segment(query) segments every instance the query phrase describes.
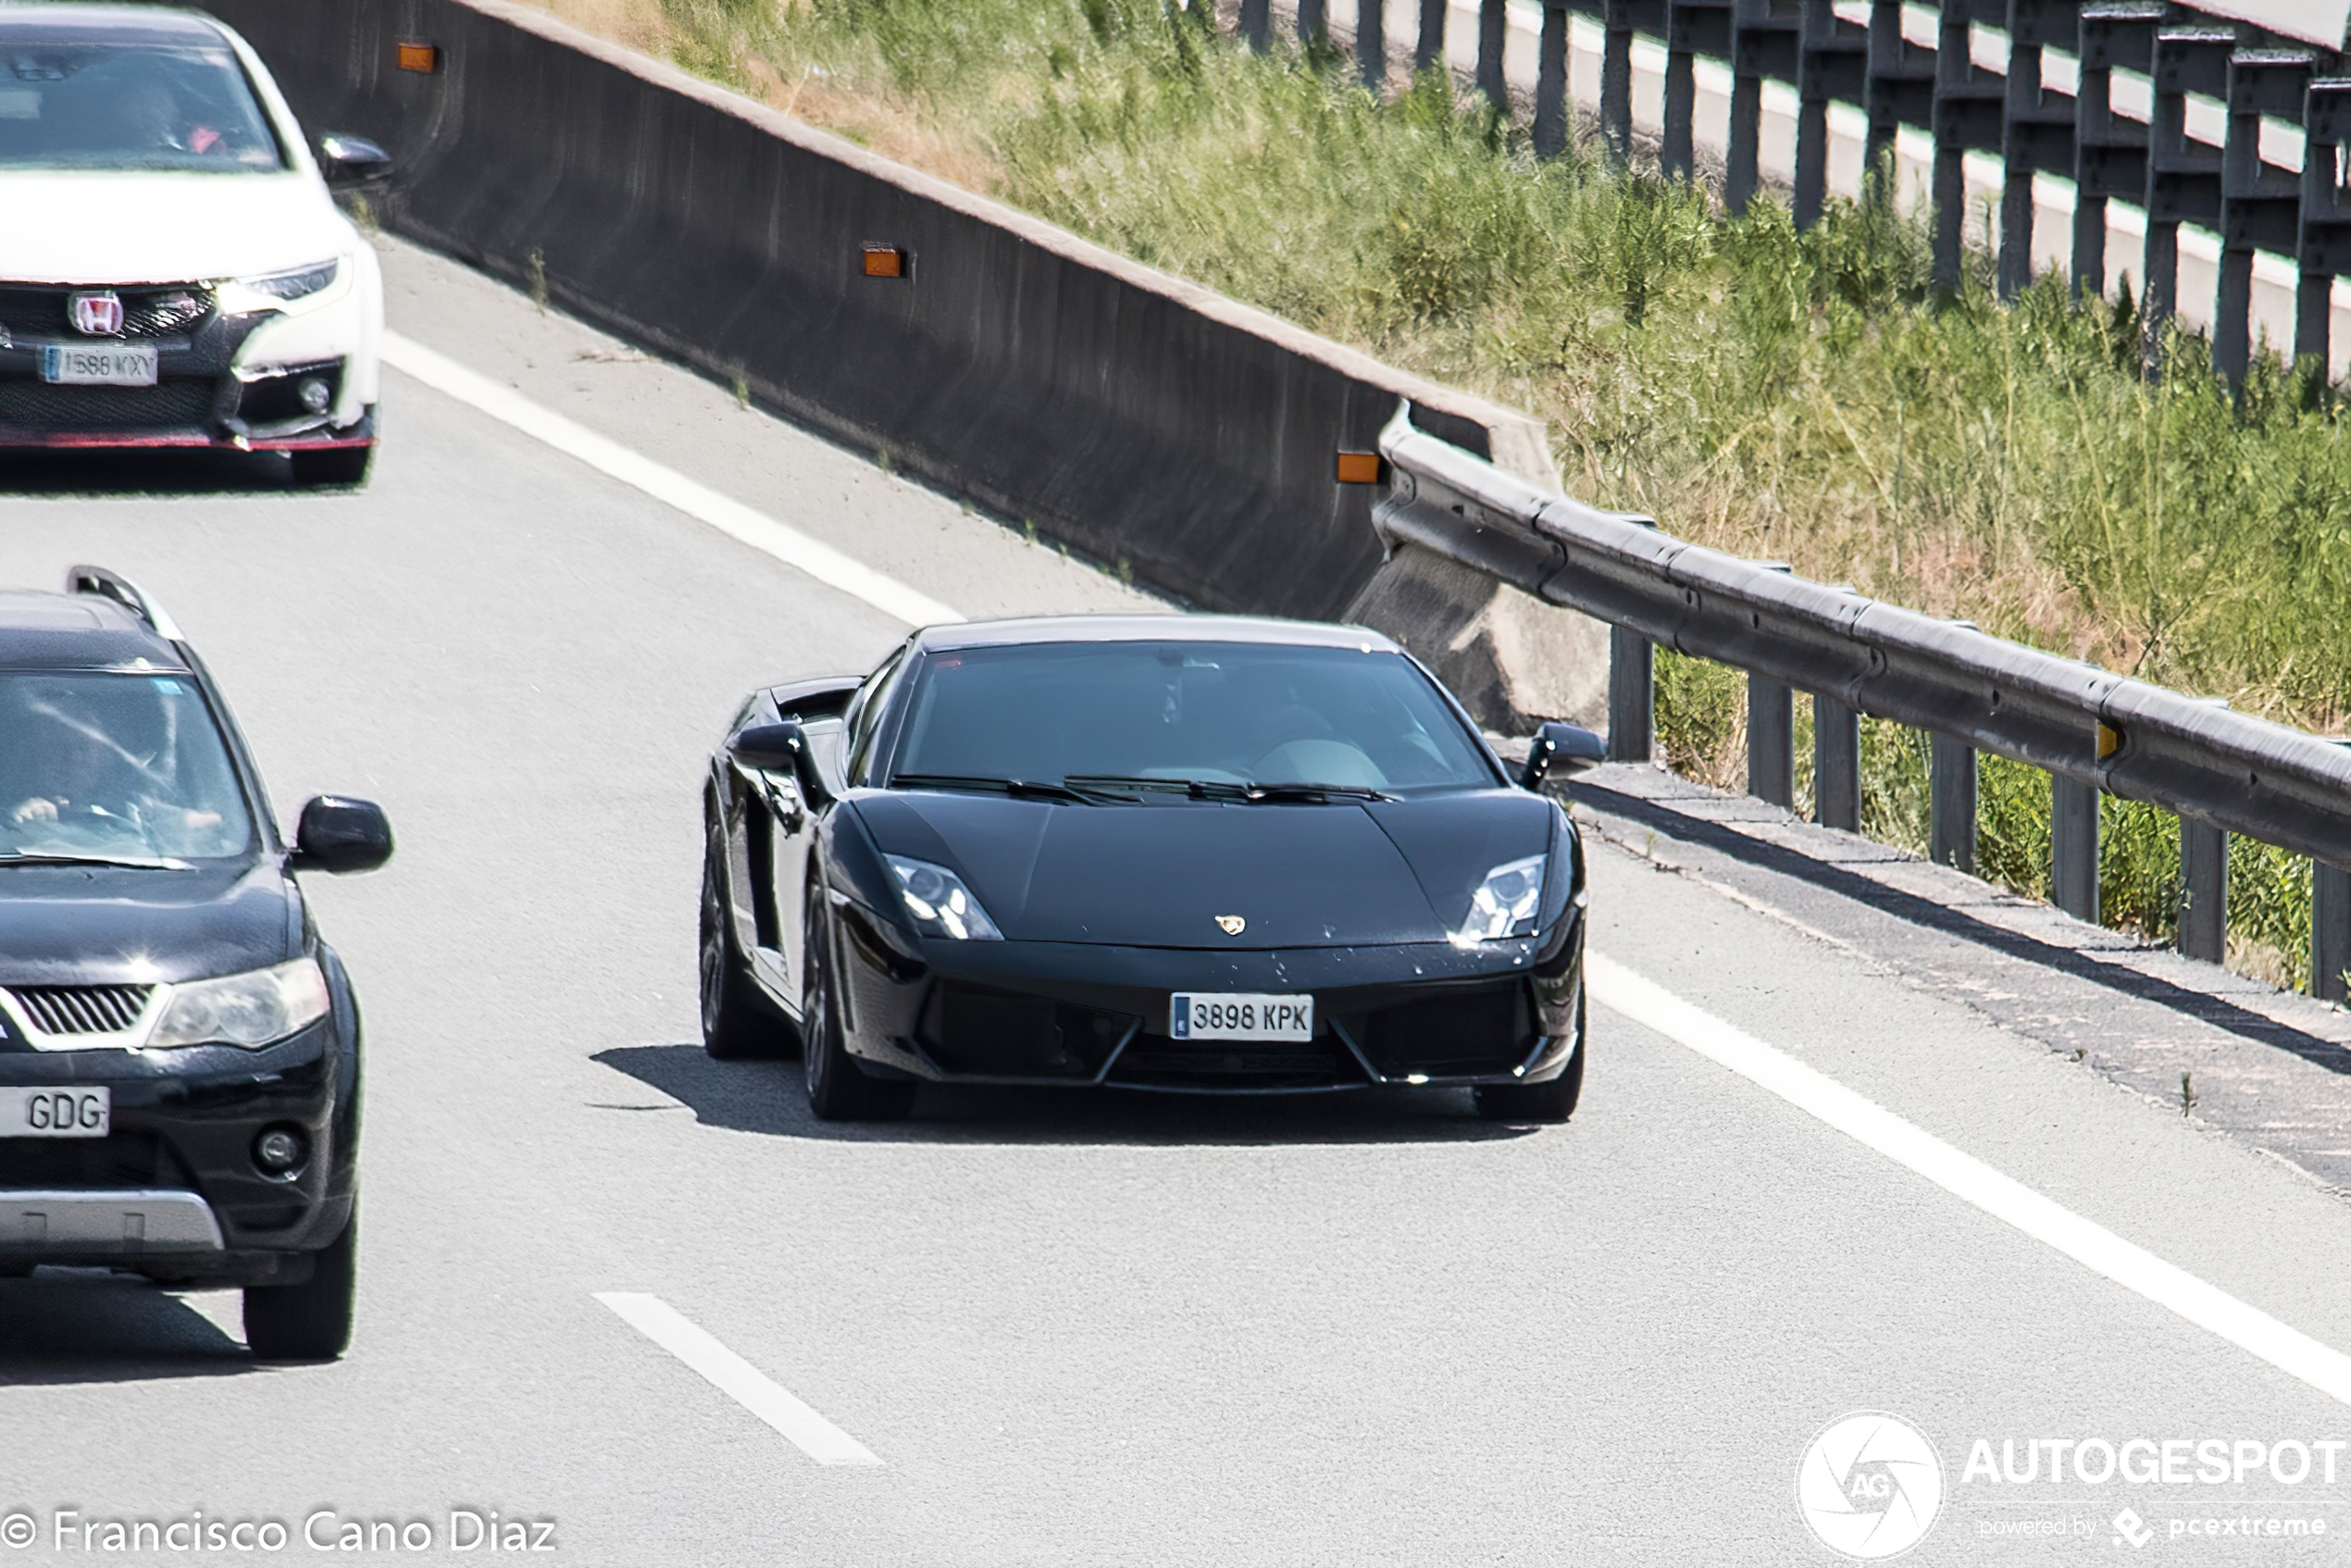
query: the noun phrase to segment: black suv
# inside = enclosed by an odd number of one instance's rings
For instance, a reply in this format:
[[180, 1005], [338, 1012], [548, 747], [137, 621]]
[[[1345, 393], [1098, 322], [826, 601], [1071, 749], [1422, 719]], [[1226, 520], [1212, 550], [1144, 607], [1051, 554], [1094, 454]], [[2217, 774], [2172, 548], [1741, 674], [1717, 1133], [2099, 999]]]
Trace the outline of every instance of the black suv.
[[64, 594], [0, 590], [0, 1276], [60, 1265], [127, 1270], [172, 1287], [243, 1287], [247, 1342], [259, 1358], [330, 1360], [349, 1343], [354, 1291], [361, 1023], [341, 960], [317, 933], [292, 873], [373, 870], [392, 853], [390, 826], [373, 803], [320, 796], [305, 804], [292, 851], [281, 842], [254, 763], [210, 676], [172, 621], [131, 581], [99, 567], [73, 567]]

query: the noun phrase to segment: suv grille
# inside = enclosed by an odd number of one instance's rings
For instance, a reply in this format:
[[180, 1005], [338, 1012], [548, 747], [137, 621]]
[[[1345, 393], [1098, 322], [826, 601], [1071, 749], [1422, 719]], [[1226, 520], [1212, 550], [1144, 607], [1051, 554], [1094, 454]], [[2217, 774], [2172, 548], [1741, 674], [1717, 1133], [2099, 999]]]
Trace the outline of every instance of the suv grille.
[[[190, 332], [213, 311], [212, 292], [200, 287], [169, 286], [158, 288], [117, 291], [123, 305], [124, 321], [120, 336], [127, 339], [146, 339]], [[69, 294], [92, 291], [22, 285], [0, 288], [0, 325], [11, 337], [70, 341], [81, 337], [71, 325], [68, 304]]]
[[44, 986], [13, 988], [11, 993], [33, 1026], [44, 1033], [55, 1036], [118, 1032], [129, 1027], [138, 1017], [154, 988], [144, 985], [81, 987]]
[[0, 380], [0, 426], [71, 429], [200, 426], [209, 418], [214, 405], [216, 383], [203, 379], [166, 380], [149, 387], [57, 385], [34, 380]]

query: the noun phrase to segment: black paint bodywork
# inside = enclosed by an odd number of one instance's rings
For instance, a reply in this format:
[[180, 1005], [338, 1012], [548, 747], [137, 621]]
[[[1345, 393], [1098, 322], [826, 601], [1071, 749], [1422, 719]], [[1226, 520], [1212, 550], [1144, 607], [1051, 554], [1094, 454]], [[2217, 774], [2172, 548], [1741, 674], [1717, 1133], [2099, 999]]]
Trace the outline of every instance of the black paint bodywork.
[[[1191, 639], [1397, 649], [1375, 632], [1281, 622], [1193, 616], [1074, 618], [935, 628], [911, 637], [871, 675], [791, 683], [753, 693], [712, 757], [703, 802], [707, 853], [723, 910], [725, 959], [780, 1017], [798, 1024], [812, 951], [837, 978], [841, 1044], [869, 1075], [928, 1080], [1090, 1085], [1194, 1092], [1314, 1091], [1390, 1083], [1516, 1085], [1559, 1077], [1580, 1049], [1585, 871], [1577, 831], [1557, 802], [1515, 785], [1455, 703], [1449, 705], [1493, 771], [1490, 789], [1334, 803], [1127, 805], [883, 786], [912, 676], [927, 657], [986, 643]], [[1169, 995], [1176, 990], [1312, 993], [1317, 1028], [1312, 1042], [1190, 1042], [1169, 1038]], [[902, 913], [884, 853], [941, 864], [960, 874], [1004, 934], [1001, 942], [925, 938]], [[1549, 858], [1534, 934], [1464, 947], [1452, 942], [1479, 881], [1497, 865], [1541, 852]], [[1221, 930], [1218, 915], [1245, 916], [1241, 936]]]
[[[92, 1264], [131, 1270], [168, 1284], [288, 1285], [308, 1278], [314, 1255], [342, 1236], [355, 1205], [361, 1102], [362, 1021], [343, 962], [319, 936], [293, 875], [305, 852], [281, 841], [252, 757], [210, 674], [187, 643], [164, 636], [131, 610], [95, 592], [67, 596], [0, 591], [0, 669], [123, 670], [181, 676], [196, 684], [223, 736], [256, 831], [254, 851], [242, 862], [173, 873], [82, 865], [0, 866], [0, 987], [90, 987], [190, 980], [250, 971], [311, 954], [322, 967], [331, 1003], [328, 1016], [262, 1050], [217, 1045], [155, 1050], [35, 1051], [0, 1014], [0, 1087], [107, 1085], [114, 1107], [109, 1137], [56, 1139], [0, 1138], [0, 1190], [168, 1188], [198, 1192], [211, 1205], [227, 1250], [192, 1253], [90, 1254], [0, 1247], [0, 1273], [21, 1273], [37, 1264]], [[292, 1173], [269, 1174], [255, 1162], [254, 1142], [264, 1128], [299, 1126], [309, 1154]], [[350, 869], [372, 868], [392, 852], [380, 812], [367, 803], [334, 803], [374, 823], [375, 852], [352, 860], [348, 840], [333, 846]]]

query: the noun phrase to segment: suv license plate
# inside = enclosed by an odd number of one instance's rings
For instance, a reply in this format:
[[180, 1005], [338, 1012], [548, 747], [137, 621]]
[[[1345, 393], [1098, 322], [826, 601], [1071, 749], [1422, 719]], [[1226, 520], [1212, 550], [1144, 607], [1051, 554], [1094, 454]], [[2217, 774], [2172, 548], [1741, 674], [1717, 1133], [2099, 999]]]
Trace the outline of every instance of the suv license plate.
[[44, 380], [55, 384], [91, 385], [151, 386], [158, 380], [158, 350], [154, 343], [133, 344], [109, 343], [97, 345], [44, 344], [41, 350], [41, 374]]
[[1171, 999], [1170, 1037], [1176, 1039], [1274, 1040], [1305, 1041], [1313, 1039], [1313, 1000], [1312, 996], [1254, 993], [1174, 993]]
[[0, 1088], [0, 1138], [103, 1138], [110, 1132], [111, 1089], [102, 1088]]

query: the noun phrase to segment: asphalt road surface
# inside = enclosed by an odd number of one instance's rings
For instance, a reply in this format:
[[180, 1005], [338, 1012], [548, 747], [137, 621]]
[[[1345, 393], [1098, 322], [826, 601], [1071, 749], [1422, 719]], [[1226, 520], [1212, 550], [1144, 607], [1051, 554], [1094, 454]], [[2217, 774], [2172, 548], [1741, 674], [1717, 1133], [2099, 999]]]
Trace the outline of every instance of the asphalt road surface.
[[[756, 682], [865, 666], [903, 631], [889, 615], [403, 373], [388, 372], [379, 467], [363, 493], [300, 495], [267, 462], [43, 463], [0, 470], [0, 580], [49, 585], [75, 560], [115, 566], [158, 592], [224, 680], [286, 818], [308, 793], [335, 789], [381, 800], [401, 844], [382, 875], [313, 885], [321, 921], [360, 985], [369, 1036], [360, 1325], [352, 1354], [331, 1367], [255, 1368], [239, 1341], [236, 1299], [91, 1280], [0, 1282], [0, 1562], [324, 1562], [347, 1520], [422, 1526], [429, 1548], [366, 1555], [473, 1562], [464, 1514], [517, 1524], [573, 1564], [1099, 1564], [1805, 1563], [1835, 1562], [1798, 1509], [1798, 1466], [1816, 1433], [1858, 1410], [1898, 1414], [1940, 1453], [1941, 1507], [1914, 1562], [2332, 1562], [2351, 1524], [2351, 1453], [2316, 1446], [2351, 1435], [2331, 1345], [2351, 1346], [2351, 1209], [2293, 1170], [1725, 890], [1594, 842], [1594, 949], [1607, 958], [1583, 1111], [1563, 1128], [1495, 1127], [1450, 1093], [1250, 1102], [928, 1090], [912, 1122], [865, 1130], [814, 1124], [791, 1065], [710, 1063], [694, 1039], [698, 769], [734, 702]], [[434, 257], [388, 246], [392, 327], [529, 399], [973, 616], [1141, 604], [1117, 581]], [[284, 1550], [106, 1552], [105, 1523], [190, 1517], [285, 1526]], [[2036, 1441], [2178, 1444], [2177, 1481], [2049, 1479]], [[1918, 1471], [1846, 1458], [1839, 1483], [1922, 1495]], [[2030, 1483], [1972, 1464], [1979, 1441], [2043, 1461]], [[2059, 1218], [2036, 1226], [1973, 1173], [2004, 1173]], [[2114, 1237], [2172, 1269], [2086, 1264]], [[2199, 1439], [2223, 1442], [2227, 1483], [2197, 1482]], [[702, 1334], [661, 1344], [621, 1310]], [[2265, 1536], [2270, 1520], [2320, 1521], [2328, 1536]], [[1860, 1098], [1798, 1104], [1822, 1081]]]

